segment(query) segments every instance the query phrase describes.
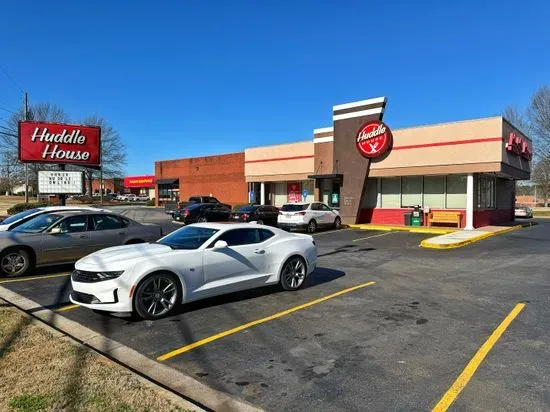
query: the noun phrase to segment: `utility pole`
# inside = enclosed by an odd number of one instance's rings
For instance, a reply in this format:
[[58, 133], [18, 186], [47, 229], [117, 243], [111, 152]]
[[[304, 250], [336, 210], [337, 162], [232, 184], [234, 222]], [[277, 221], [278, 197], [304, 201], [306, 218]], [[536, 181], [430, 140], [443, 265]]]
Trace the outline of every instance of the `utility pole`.
[[[28, 188], [29, 184], [28, 167], [28, 163], [24, 163], [25, 183], [25, 203], [29, 203], [29, 192]], [[24, 121], [28, 120], [28, 95], [26, 91], [24, 94]]]

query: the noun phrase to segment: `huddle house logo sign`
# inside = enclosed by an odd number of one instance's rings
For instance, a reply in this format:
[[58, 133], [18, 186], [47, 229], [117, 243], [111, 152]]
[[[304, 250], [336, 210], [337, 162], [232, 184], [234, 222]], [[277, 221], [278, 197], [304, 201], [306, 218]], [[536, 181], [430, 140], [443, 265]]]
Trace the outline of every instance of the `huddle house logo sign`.
[[356, 137], [356, 145], [358, 150], [361, 155], [367, 158], [376, 158], [382, 155], [391, 147], [392, 141], [392, 134], [388, 126], [384, 123], [380, 121], [371, 121], [371, 122], [364, 124], [359, 130]]

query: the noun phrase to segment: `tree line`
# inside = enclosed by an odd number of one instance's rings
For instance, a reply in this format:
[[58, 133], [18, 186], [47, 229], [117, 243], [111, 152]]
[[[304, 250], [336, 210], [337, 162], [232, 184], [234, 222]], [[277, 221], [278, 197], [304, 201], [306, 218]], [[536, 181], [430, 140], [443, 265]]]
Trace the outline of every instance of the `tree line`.
[[[507, 107], [502, 115], [521, 131], [533, 140], [533, 159], [531, 179], [531, 183], [522, 188], [518, 187], [518, 192], [529, 192], [534, 193], [533, 185], [536, 185], [537, 193], [537, 197], [543, 200], [545, 206], [547, 206], [550, 198], [550, 86], [542, 86], [534, 93], [526, 109], [522, 110], [517, 107], [512, 105]], [[532, 190], [527, 189], [529, 186]]]
[[[96, 115], [87, 116], [81, 119], [72, 119], [63, 108], [51, 103], [40, 103], [28, 106], [27, 120], [62, 123], [68, 123], [101, 126], [101, 153], [103, 177], [108, 178], [123, 176], [126, 163], [126, 148], [118, 132], [104, 117]], [[25, 183], [24, 165], [18, 159], [18, 122], [24, 119], [24, 108], [8, 117], [0, 126], [0, 193], [11, 194], [14, 188]], [[38, 170], [57, 170], [58, 165], [31, 163], [28, 167], [29, 184], [36, 192], [38, 185]], [[100, 177], [99, 170], [68, 164], [66, 170], [84, 171], [86, 180], [87, 192], [92, 195], [92, 181]]]

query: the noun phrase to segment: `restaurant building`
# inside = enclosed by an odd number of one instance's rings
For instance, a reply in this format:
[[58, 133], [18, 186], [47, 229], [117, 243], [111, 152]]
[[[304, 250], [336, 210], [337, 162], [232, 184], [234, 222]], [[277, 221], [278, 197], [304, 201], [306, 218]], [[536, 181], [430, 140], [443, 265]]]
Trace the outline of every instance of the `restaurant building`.
[[[531, 170], [531, 142], [529, 138], [501, 116], [399, 129], [392, 129], [382, 121], [386, 109], [387, 99], [382, 97], [333, 106], [332, 126], [314, 129], [312, 139], [295, 143], [249, 148], [242, 153], [203, 158], [156, 162], [156, 181], [171, 184], [172, 193], [178, 193], [181, 199], [188, 195], [211, 193], [223, 201], [233, 204], [251, 202], [279, 206], [288, 202], [320, 200], [332, 207], [339, 209], [344, 223], [404, 224], [404, 215], [418, 205], [425, 211], [453, 211], [461, 215], [461, 226], [469, 229], [514, 220], [515, 181], [529, 179]], [[200, 170], [206, 166], [215, 172], [205, 174]]]

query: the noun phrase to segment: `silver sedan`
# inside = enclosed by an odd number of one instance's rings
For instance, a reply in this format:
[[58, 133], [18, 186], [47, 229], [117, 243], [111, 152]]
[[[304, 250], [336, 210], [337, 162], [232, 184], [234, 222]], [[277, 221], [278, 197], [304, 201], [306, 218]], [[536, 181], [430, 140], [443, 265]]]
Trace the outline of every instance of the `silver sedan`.
[[83, 211], [64, 211], [42, 214], [24, 223], [9, 232], [0, 232], [0, 276], [20, 276], [35, 267], [60, 264], [71, 263], [93, 252], [109, 247], [137, 243], [155, 241], [162, 236], [162, 229], [156, 225], [141, 224], [125, 217], [111, 213]]

